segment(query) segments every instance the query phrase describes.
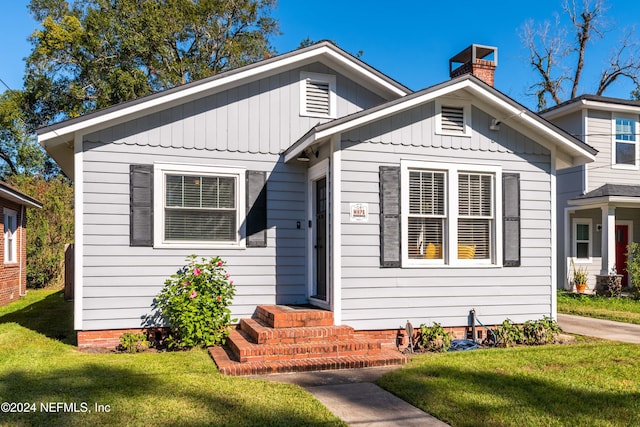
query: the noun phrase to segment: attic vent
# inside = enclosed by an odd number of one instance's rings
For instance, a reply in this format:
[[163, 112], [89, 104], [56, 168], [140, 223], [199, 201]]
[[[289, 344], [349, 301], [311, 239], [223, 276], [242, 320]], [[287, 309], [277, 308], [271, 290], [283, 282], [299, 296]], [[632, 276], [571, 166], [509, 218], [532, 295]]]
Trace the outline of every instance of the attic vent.
[[471, 107], [469, 101], [455, 100], [436, 100], [436, 127], [435, 132], [438, 134], [471, 137]]
[[330, 87], [328, 82], [322, 82], [307, 80], [306, 89], [306, 112], [313, 114], [330, 115], [330, 100], [329, 102]]
[[464, 111], [464, 107], [458, 107], [442, 106], [441, 109], [442, 131], [446, 133], [458, 133], [465, 134]]
[[332, 118], [336, 117], [335, 108], [336, 103], [335, 98], [335, 85], [336, 79], [334, 75], [330, 75], [306, 72], [301, 72], [300, 77], [300, 115], [305, 116]]

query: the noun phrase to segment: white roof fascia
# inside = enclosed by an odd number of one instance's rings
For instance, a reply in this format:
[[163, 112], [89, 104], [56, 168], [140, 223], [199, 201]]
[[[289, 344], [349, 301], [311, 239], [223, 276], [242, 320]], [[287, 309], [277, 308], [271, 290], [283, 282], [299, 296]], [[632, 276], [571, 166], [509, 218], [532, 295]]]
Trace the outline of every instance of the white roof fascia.
[[323, 130], [314, 132], [310, 135], [292, 151], [286, 155], [284, 161], [287, 162], [301, 153], [310, 145], [318, 141], [329, 137], [335, 134], [343, 133], [373, 121], [382, 119], [386, 117], [403, 111], [425, 103], [451, 92], [468, 87], [468, 81], [462, 81], [450, 86], [445, 87], [425, 94], [406, 101], [395, 104], [387, 108], [384, 108], [345, 122], [335, 126], [331, 126]]
[[[273, 62], [254, 67], [205, 83], [193, 86], [129, 106], [125, 104], [122, 108], [91, 118], [49, 131], [38, 136], [39, 143], [44, 146], [48, 140], [59, 139], [66, 135], [125, 117], [156, 107], [160, 107], [179, 100], [218, 88], [218, 87], [230, 84], [295, 64], [316, 58], [324, 55], [349, 68], [382, 86], [387, 90], [399, 96], [403, 96], [407, 93], [366, 69], [349, 60], [339, 53], [325, 45], [308, 51], [282, 58]], [[59, 143], [66, 142], [67, 139], [58, 141]]]
[[540, 115], [546, 119], [551, 119], [563, 116], [570, 113], [588, 108], [598, 110], [611, 111], [627, 113], [640, 114], [640, 107], [636, 106], [585, 99], [582, 99], [578, 101], [550, 111]]
[[382, 119], [389, 116], [414, 107], [462, 89], [468, 89], [477, 95], [488, 100], [506, 110], [508, 118], [517, 117], [529, 126], [537, 130], [554, 141], [563, 151], [568, 152], [573, 156], [581, 156], [592, 161], [596, 160], [595, 156], [577, 146], [571, 141], [549, 127], [531, 117], [524, 107], [519, 109], [486, 91], [470, 80], [466, 79], [403, 102], [398, 103], [386, 108], [381, 109], [334, 126], [315, 132], [307, 138], [285, 157], [285, 162], [296, 157], [310, 145], [317, 141], [338, 133], [342, 133], [376, 120]]
[[43, 206], [21, 195], [6, 188], [0, 187], [0, 197], [10, 200], [19, 204], [37, 208], [41, 208]]
[[478, 85], [469, 85], [469, 89], [478, 95], [491, 100], [510, 112], [508, 117], [505, 118], [517, 117], [530, 127], [539, 131], [544, 135], [555, 141], [557, 146], [567, 152], [577, 155], [585, 157], [595, 162], [595, 156], [587, 151], [577, 146], [570, 140], [550, 127], [532, 117], [532, 113], [527, 110], [523, 107], [519, 109], [507, 103], [484, 90], [478, 90]]
[[616, 196], [603, 196], [601, 197], [590, 198], [582, 199], [573, 199], [568, 201], [568, 204], [574, 206], [591, 206], [596, 207], [608, 204], [623, 205], [632, 205], [636, 208], [640, 203], [640, 197]]

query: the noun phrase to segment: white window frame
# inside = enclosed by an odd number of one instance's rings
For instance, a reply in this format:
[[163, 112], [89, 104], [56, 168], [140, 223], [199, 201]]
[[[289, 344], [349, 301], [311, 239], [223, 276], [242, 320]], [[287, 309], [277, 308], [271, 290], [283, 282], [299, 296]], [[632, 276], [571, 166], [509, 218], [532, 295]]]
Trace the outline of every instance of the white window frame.
[[[435, 99], [435, 133], [441, 135], [446, 135], [464, 137], [472, 137], [471, 116], [471, 102], [468, 100], [452, 99], [448, 99]], [[463, 108], [464, 133], [460, 133], [443, 130], [442, 125], [442, 106], [448, 107]]]
[[[502, 167], [494, 165], [458, 164], [407, 160], [401, 160], [401, 199], [402, 267], [444, 267], [448, 268], [481, 267], [502, 267]], [[445, 199], [447, 216], [445, 220], [443, 235], [444, 254], [442, 260], [424, 259], [415, 259], [409, 258], [408, 238], [409, 198], [407, 189], [409, 188], [409, 170], [415, 170], [445, 171]], [[490, 258], [485, 260], [479, 259], [458, 259], [458, 221], [459, 217], [458, 202], [458, 177], [459, 173], [482, 174], [490, 174], [494, 175], [492, 237]]]
[[[18, 225], [17, 222], [17, 212], [8, 208], [4, 208], [3, 211], [4, 239], [4, 264], [13, 264], [18, 263], [19, 257], [17, 253]], [[12, 218], [12, 221], [14, 228], [13, 230], [7, 230], [7, 218]], [[10, 258], [11, 253], [14, 257]], [[6, 249], [10, 246], [10, 250]]]
[[[334, 75], [309, 72], [305, 71], [301, 71], [300, 74], [299, 86], [300, 100], [300, 115], [307, 117], [332, 118], [336, 118], [337, 116], [336, 108], [337, 104], [336, 89], [336, 76]], [[320, 114], [316, 112], [309, 112], [306, 107], [307, 103], [307, 81], [325, 83], [329, 85], [329, 114]]]
[[[621, 114], [612, 114], [612, 135], [611, 158], [611, 164], [614, 169], [639, 170], [639, 140], [638, 129], [639, 123], [636, 116]], [[616, 121], [619, 119], [626, 119], [634, 121], [635, 137], [635, 141], [617, 140]], [[617, 143], [622, 143], [632, 145], [634, 145], [634, 164], [617, 163]]]
[[[201, 249], [245, 249], [244, 231], [246, 214], [245, 189], [245, 182], [246, 170], [241, 168], [199, 165], [189, 165], [165, 163], [154, 163], [154, 248], [178, 248]], [[164, 227], [165, 215], [166, 176], [170, 174], [197, 175], [231, 177], [235, 178], [236, 210], [236, 222], [237, 228], [235, 241], [174, 241], [166, 240]]]
[[[592, 263], [593, 245], [593, 220], [589, 218], [572, 218], [571, 242], [572, 240], [571, 256], [575, 263]], [[586, 242], [588, 243], [588, 258], [577, 258], [577, 243], [586, 241], [583, 240], [578, 241], [577, 236], [577, 225], [587, 225], [589, 228], [589, 238]]]

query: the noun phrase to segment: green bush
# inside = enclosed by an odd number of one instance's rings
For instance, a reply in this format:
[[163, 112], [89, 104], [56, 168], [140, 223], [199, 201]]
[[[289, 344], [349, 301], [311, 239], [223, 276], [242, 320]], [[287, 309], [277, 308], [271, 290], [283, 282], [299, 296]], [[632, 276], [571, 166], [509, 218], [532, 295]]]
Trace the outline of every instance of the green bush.
[[627, 265], [627, 270], [631, 287], [632, 296], [636, 299], [640, 299], [640, 244], [633, 242], [627, 246], [627, 255], [629, 258]]
[[428, 326], [424, 324], [420, 324], [420, 332], [419, 343], [423, 350], [445, 352], [450, 348], [453, 335], [447, 331], [438, 323], [434, 322], [432, 326]]
[[171, 329], [166, 343], [170, 349], [182, 349], [194, 347], [210, 346], [224, 343], [229, 333], [229, 325], [236, 320], [231, 318], [231, 313], [229, 307], [235, 294], [233, 283], [224, 267], [225, 263], [218, 257], [208, 259], [202, 258], [198, 261], [196, 255], [190, 255], [187, 259], [188, 264], [165, 281], [164, 287], [155, 300], [154, 305], [167, 320]]
[[522, 331], [519, 326], [515, 324], [509, 319], [505, 319], [502, 324], [495, 329], [496, 341], [496, 345], [504, 347], [509, 347], [516, 344], [522, 344], [524, 341], [524, 335]]
[[560, 332], [560, 329], [555, 321], [549, 317], [545, 316], [543, 319], [534, 321], [526, 321], [523, 325], [522, 330], [524, 337], [524, 342], [528, 345], [540, 345], [555, 342], [557, 337]]
[[141, 333], [125, 333], [120, 336], [120, 350], [130, 353], [134, 353], [143, 351], [149, 348], [149, 342], [145, 334]]

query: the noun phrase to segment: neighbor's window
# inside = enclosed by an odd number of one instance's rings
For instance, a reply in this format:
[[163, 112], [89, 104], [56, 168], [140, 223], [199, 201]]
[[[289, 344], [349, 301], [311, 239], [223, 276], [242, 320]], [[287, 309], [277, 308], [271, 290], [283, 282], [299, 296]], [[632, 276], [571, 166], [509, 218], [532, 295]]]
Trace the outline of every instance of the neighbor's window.
[[573, 256], [580, 260], [588, 260], [591, 256], [591, 221], [589, 220], [576, 219], [574, 222], [574, 241]]
[[156, 165], [157, 182], [155, 195], [156, 199], [155, 229], [157, 238], [154, 246], [176, 247], [182, 245], [193, 247], [238, 246], [240, 242], [241, 213], [244, 205], [243, 194], [244, 170], [222, 168], [172, 165]]
[[17, 262], [17, 214], [15, 211], [8, 209], [4, 209], [4, 263], [13, 263]]
[[637, 151], [637, 141], [635, 128], [637, 124], [633, 118], [625, 118], [617, 117], [615, 120], [615, 164], [620, 165], [636, 165]]

